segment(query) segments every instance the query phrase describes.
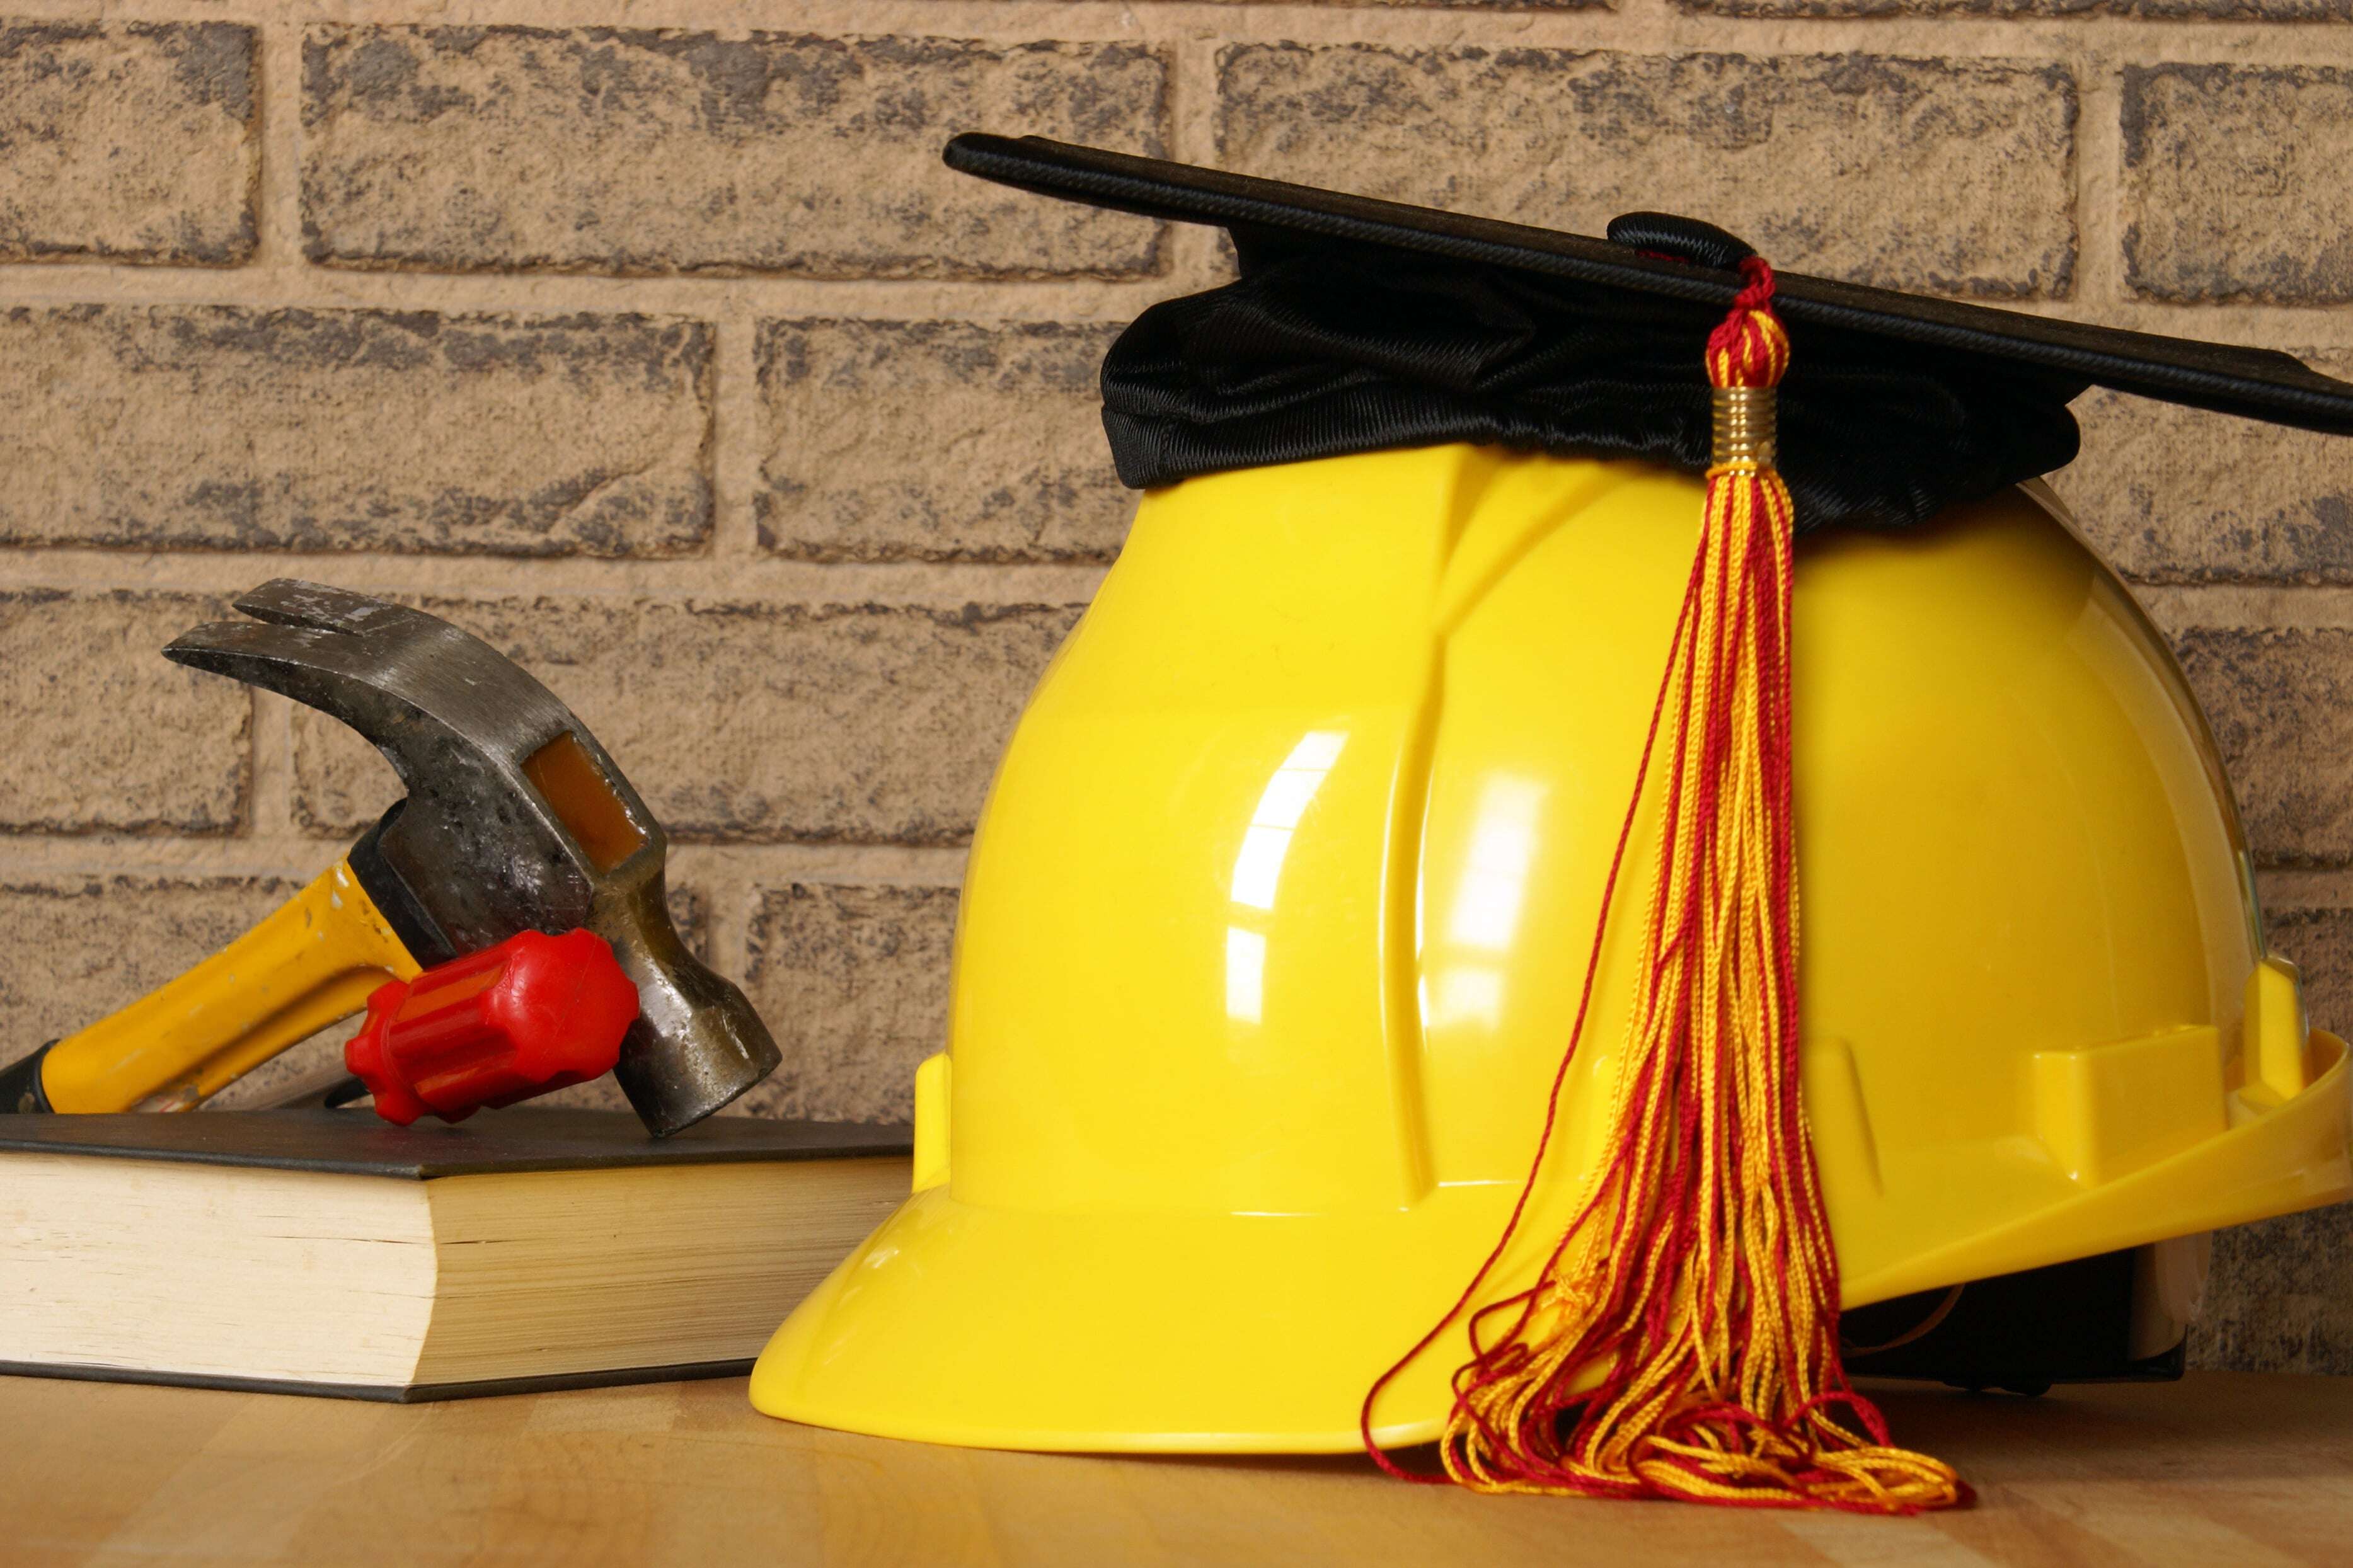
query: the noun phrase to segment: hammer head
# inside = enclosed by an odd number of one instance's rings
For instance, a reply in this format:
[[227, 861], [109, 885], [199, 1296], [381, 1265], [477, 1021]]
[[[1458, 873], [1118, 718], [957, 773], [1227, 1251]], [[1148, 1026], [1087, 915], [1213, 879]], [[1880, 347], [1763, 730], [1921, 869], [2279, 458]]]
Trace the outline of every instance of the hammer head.
[[652, 814], [585, 725], [541, 683], [481, 640], [430, 615], [330, 587], [280, 578], [236, 601], [249, 620], [205, 624], [164, 649], [172, 660], [279, 692], [340, 720], [377, 747], [399, 774], [408, 794], [353, 851], [353, 864], [422, 965], [475, 952], [523, 931], [586, 928], [606, 939], [638, 991], [640, 1013], [623, 1045], [616, 1076], [646, 1126], [658, 1137], [698, 1121], [762, 1079], [781, 1059], [769, 1033], [740, 990], [693, 958], [678, 937], [666, 906], [666, 837]]

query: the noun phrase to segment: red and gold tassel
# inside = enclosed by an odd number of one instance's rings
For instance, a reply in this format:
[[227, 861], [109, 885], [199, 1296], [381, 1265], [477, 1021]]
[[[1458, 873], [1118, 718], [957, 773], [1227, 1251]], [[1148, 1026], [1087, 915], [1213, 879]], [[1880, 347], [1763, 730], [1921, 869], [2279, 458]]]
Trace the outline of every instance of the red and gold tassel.
[[[1742, 265], [1746, 284], [1707, 346], [1716, 437], [1697, 553], [1602, 906], [1607, 911], [1649, 778], [1658, 774], [1664, 796], [1632, 1016], [1608, 1117], [1609, 1162], [1590, 1177], [1571, 1223], [1531, 1288], [1471, 1313], [1472, 1360], [1459, 1370], [1440, 1451], [1447, 1477], [1474, 1489], [1683, 1499], [1723, 1504], [1905, 1513], [1956, 1504], [1969, 1495], [1952, 1468], [1893, 1445], [1878, 1411], [1848, 1386], [1838, 1346], [1839, 1273], [1799, 1097], [1791, 725], [1792, 500], [1774, 466], [1774, 394], [1790, 358], [1767, 266], [1754, 258]], [[1370, 1439], [1373, 1398], [1466, 1310], [1514, 1236], [1535, 1184], [1602, 952], [1599, 931], [1531, 1174], [1503, 1238], [1447, 1319], [1376, 1386], [1365, 1405], [1366, 1445], [1386, 1469], [1404, 1475]]]

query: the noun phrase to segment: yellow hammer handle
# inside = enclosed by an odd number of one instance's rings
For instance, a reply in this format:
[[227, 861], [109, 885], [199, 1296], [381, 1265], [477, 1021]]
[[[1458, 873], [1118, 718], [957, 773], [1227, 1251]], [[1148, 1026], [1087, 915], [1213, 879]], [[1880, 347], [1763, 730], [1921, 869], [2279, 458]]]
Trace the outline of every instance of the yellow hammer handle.
[[363, 889], [346, 860], [340, 860], [290, 900], [216, 955], [140, 1000], [54, 1045], [40, 1063], [42, 1090], [57, 1112], [186, 1109], [302, 1038], [362, 1009], [370, 992], [387, 980], [413, 978], [420, 968]]

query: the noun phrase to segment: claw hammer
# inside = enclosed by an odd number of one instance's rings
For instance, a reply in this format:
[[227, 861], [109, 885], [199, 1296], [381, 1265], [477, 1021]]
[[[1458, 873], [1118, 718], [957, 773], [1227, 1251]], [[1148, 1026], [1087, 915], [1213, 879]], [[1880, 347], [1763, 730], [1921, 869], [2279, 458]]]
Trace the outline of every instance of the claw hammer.
[[591, 930], [607, 940], [639, 994], [639, 1016], [624, 1041], [616, 1076], [647, 1129], [660, 1137], [699, 1121], [761, 1080], [780, 1060], [771, 1036], [741, 990], [691, 956], [677, 935], [666, 905], [666, 837], [650, 811], [584, 724], [541, 683], [481, 640], [430, 615], [327, 586], [279, 578], [235, 602], [248, 620], [202, 625], [169, 644], [166, 658], [284, 694], [347, 723], [387, 757], [408, 791], [334, 866], [222, 952], [122, 1010], [0, 1071], [0, 1110], [106, 1111], [192, 1107], [271, 1056], [362, 1008], [376, 985], [489, 947], [525, 931]]

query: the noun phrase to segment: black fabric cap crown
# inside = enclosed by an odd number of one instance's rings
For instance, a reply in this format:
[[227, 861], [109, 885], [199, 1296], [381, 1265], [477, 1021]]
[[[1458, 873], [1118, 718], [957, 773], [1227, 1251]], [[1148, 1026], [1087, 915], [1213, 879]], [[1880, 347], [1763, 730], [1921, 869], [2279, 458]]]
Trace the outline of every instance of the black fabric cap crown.
[[[1712, 409], [1701, 357], [1713, 320], [1684, 302], [1417, 254], [1331, 241], [1297, 247], [1244, 244], [1239, 282], [1150, 308], [1116, 341], [1103, 367], [1103, 420], [1121, 479], [1135, 489], [1259, 464], [1458, 440], [1573, 456], [1643, 458], [1697, 473], [1710, 461]], [[1915, 524], [1949, 505], [2063, 466], [2077, 454], [2077, 425], [2066, 406], [2086, 383], [2045, 371], [2009, 376], [1970, 361], [1852, 334], [1795, 334], [1791, 369], [1778, 396], [1779, 466], [1803, 530], [1840, 522]]]
[[[1696, 473], [1708, 464], [1711, 418], [1702, 350], [1737, 288], [1745, 245], [1710, 226], [1651, 214], [1630, 215], [1598, 240], [1045, 142], [965, 135], [949, 144], [950, 166], [1025, 188], [1160, 217], [1218, 223], [1233, 234], [1241, 275], [1230, 285], [1151, 307], [1116, 342], [1103, 370], [1104, 420], [1121, 479], [1137, 489], [1235, 468], [1461, 439], [1575, 456], [1639, 456]], [[1783, 273], [1776, 303], [1792, 338], [1792, 367], [1779, 395], [1779, 462], [1803, 530], [1843, 522], [1900, 527], [2066, 464], [2078, 450], [2070, 401], [2093, 384], [2311, 428], [2353, 434], [2353, 387], [2316, 374], [2284, 354], [2123, 332]]]

